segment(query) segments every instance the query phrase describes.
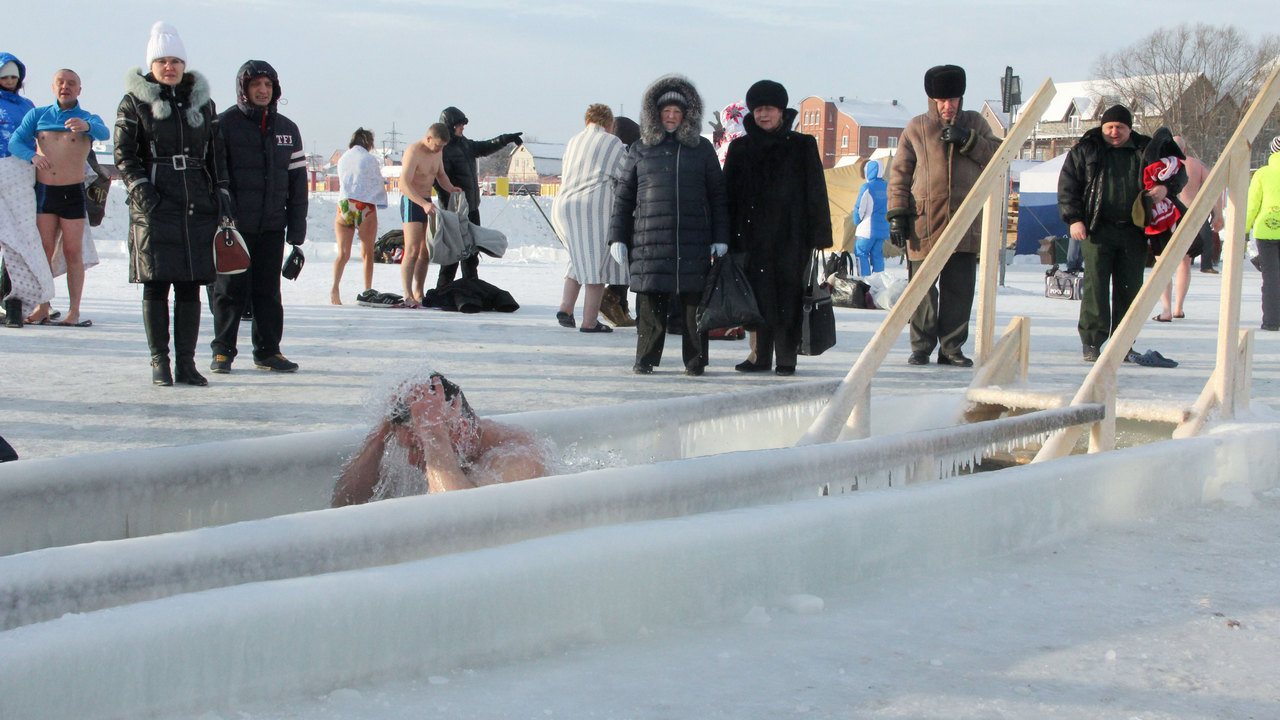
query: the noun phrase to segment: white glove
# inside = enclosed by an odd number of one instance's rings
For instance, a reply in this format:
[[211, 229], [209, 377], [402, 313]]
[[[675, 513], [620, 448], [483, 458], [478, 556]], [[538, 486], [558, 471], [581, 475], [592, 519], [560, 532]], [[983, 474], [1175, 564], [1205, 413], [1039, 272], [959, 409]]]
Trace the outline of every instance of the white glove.
[[710, 248], [713, 256], [718, 257], [722, 257], [728, 253], [728, 245], [724, 243], [713, 243]]
[[628, 265], [628, 249], [626, 245], [620, 242], [615, 242], [610, 247], [610, 252], [611, 256], [619, 265], [626, 266]]

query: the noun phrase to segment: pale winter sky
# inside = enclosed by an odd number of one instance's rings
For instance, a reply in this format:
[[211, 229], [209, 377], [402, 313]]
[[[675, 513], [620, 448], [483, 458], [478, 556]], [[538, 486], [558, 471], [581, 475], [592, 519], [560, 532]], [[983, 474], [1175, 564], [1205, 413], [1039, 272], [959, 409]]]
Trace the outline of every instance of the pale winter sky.
[[187, 47], [189, 66], [209, 77], [220, 110], [234, 103], [234, 73], [247, 58], [268, 60], [280, 73], [287, 115], [299, 124], [309, 153], [343, 149], [356, 126], [371, 127], [381, 145], [394, 124], [402, 143], [421, 136], [446, 105], [457, 105], [471, 118], [468, 135], [481, 139], [517, 129], [543, 142], [564, 142], [581, 127], [586, 104], [601, 101], [634, 118], [645, 86], [661, 74], [678, 71], [695, 81], [709, 112], [741, 98], [752, 82], [767, 77], [785, 84], [794, 105], [809, 95], [901, 100], [913, 112], [924, 111], [923, 72], [935, 63], [964, 65], [969, 77], [968, 107], [999, 96], [999, 80], [1008, 64], [1023, 78], [1024, 100], [1048, 77], [1061, 81], [1087, 80], [1097, 55], [1127, 46], [1160, 27], [1197, 22], [1237, 25], [1255, 38], [1280, 32], [1280, 14], [1265, 0], [1175, 0], [1156, 4], [1053, 0], [896, 0], [876, 4], [843, 0], [595, 0], [248, 0], [188, 0], [107, 2], [7, 0], [1, 50], [14, 53], [29, 67], [26, 93], [38, 106], [53, 102], [49, 87], [53, 73], [63, 66], [78, 70], [84, 81], [83, 107], [112, 122], [127, 69], [144, 64], [149, 28], [158, 19], [176, 25]]

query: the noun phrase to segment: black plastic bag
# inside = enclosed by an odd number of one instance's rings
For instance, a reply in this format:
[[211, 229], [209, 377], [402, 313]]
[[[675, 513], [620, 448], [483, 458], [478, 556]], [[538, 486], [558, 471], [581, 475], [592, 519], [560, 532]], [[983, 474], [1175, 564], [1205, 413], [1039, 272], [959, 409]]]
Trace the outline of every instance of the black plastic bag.
[[714, 259], [697, 313], [697, 329], [701, 334], [713, 330], [742, 326], [752, 328], [761, 326], [764, 322], [744, 268], [745, 256], [736, 252]]

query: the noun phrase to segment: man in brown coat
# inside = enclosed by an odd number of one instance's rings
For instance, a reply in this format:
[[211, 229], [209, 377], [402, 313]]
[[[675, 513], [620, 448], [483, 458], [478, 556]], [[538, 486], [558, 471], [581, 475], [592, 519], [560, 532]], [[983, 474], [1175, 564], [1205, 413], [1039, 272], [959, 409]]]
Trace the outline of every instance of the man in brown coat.
[[[1001, 144], [978, 112], [961, 110], [966, 81], [964, 69], [953, 65], [931, 67], [925, 74], [924, 83], [929, 102], [928, 111], [911, 119], [902, 133], [889, 177], [887, 213], [892, 243], [907, 249], [909, 273], [913, 276], [933, 248], [951, 218]], [[908, 364], [928, 365], [934, 347], [938, 347], [938, 364], [971, 367], [973, 362], [961, 352], [968, 337], [968, 324], [975, 289], [977, 256], [980, 246], [980, 225], [975, 221], [945, 264], [936, 283], [911, 319], [911, 353]]]

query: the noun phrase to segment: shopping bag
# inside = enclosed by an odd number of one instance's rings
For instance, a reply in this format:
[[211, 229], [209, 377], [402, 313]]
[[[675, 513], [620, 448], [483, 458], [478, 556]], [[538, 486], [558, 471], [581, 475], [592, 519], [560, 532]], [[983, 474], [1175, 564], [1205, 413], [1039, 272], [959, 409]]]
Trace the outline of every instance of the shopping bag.
[[736, 253], [714, 258], [696, 315], [698, 333], [705, 333], [714, 330], [742, 326], [749, 328], [758, 327], [764, 323], [744, 268], [745, 255]]
[[213, 240], [214, 260], [216, 273], [225, 275], [242, 273], [250, 267], [250, 256], [246, 243], [231, 221], [224, 219], [217, 231]]
[[829, 286], [825, 283], [819, 281], [818, 273], [822, 263], [816, 251], [810, 259], [805, 290], [802, 299], [802, 329], [799, 355], [816, 356], [835, 345], [836, 337], [834, 311]]

